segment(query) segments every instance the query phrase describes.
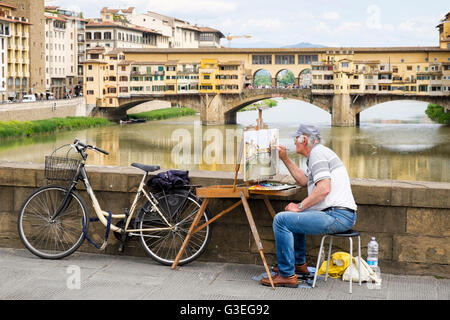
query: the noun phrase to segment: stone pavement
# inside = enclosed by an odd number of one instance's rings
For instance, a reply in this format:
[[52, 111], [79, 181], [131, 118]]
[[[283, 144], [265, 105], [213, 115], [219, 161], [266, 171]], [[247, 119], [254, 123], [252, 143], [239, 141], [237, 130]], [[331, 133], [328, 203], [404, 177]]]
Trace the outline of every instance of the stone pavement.
[[326, 282], [318, 279], [317, 288], [276, 288], [264, 287], [251, 278], [264, 272], [263, 266], [251, 265], [196, 262], [180, 267], [173, 271], [169, 267], [161, 265], [148, 258], [96, 254], [76, 253], [65, 259], [56, 261], [39, 259], [26, 250], [1, 248], [0, 253], [0, 300], [183, 300], [337, 300], [450, 300], [450, 279], [439, 279], [431, 277], [382, 274], [382, 289], [369, 289], [365, 283], [360, 288], [357, 283], [353, 285], [353, 294], [348, 293], [349, 283], [336, 279], [331, 279]]

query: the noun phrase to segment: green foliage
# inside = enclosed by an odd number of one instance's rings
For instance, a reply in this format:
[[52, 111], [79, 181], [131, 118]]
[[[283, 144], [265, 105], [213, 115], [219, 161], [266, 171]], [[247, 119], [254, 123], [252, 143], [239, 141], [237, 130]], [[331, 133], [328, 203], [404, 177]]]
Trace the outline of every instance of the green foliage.
[[267, 100], [263, 100], [262, 103], [256, 103], [248, 106], [238, 111], [239, 112], [244, 112], [253, 110], [257, 110], [259, 106], [265, 106], [270, 108], [274, 107], [278, 105], [278, 103], [276, 100], [270, 99], [265, 99]]
[[31, 121], [0, 121], [0, 138], [13, 137], [27, 137], [44, 133], [51, 133], [63, 130], [71, 130], [110, 125], [114, 123], [102, 118], [72, 117], [68, 117], [66, 118], [55, 118], [43, 120]]
[[295, 77], [293, 73], [289, 71], [288, 72], [282, 73], [278, 76], [277, 81], [278, 85], [285, 86], [292, 85], [290, 84], [295, 84]]
[[427, 109], [425, 112], [431, 120], [438, 122], [438, 123], [443, 124], [450, 125], [450, 112], [446, 113], [443, 107], [433, 104], [429, 104]]
[[195, 115], [196, 113], [195, 111], [189, 108], [165, 108], [167, 109], [152, 110], [154, 111], [145, 112], [137, 114], [133, 114], [129, 115], [129, 118], [136, 119], [146, 119], [150, 121], [156, 120], [160, 120], [179, 117], [186, 116]]
[[270, 75], [262, 75], [258, 74], [257, 76], [256, 74], [254, 81], [254, 85], [258, 87], [268, 86], [272, 86], [272, 79]]

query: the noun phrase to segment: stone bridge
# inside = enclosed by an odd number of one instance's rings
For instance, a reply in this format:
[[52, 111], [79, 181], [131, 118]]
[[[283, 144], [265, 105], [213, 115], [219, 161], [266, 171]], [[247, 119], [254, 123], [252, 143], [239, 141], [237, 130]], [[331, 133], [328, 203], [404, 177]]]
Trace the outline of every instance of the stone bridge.
[[359, 126], [359, 116], [361, 112], [381, 103], [400, 100], [414, 100], [437, 104], [443, 106], [448, 111], [450, 107], [450, 96], [441, 96], [409, 94], [394, 94], [384, 93], [359, 95], [355, 94], [316, 94], [309, 89], [253, 89], [249, 90], [242, 90], [241, 93], [231, 94], [176, 94], [144, 95], [131, 95], [125, 98], [119, 98], [119, 108], [99, 108], [100, 115], [113, 120], [117, 120], [126, 117], [126, 111], [140, 104], [154, 100], [170, 101], [173, 106], [189, 107], [200, 113], [203, 125], [236, 124], [236, 114], [240, 109], [259, 101], [272, 98], [283, 98], [300, 100], [314, 105], [332, 114], [332, 126]]

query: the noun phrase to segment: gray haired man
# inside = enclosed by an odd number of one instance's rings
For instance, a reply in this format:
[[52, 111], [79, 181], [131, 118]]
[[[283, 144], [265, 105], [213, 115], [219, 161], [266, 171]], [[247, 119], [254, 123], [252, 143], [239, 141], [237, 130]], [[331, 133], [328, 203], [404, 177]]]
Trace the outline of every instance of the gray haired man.
[[[297, 274], [308, 274], [306, 262], [306, 235], [330, 234], [347, 231], [355, 225], [357, 216], [356, 212], [357, 208], [352, 194], [349, 176], [344, 165], [337, 155], [330, 149], [321, 144], [320, 129], [315, 126], [302, 124], [292, 136], [296, 147], [296, 152], [307, 158], [307, 167], [306, 172], [296, 166], [292, 160], [288, 157], [284, 146], [279, 146], [279, 156], [297, 183], [308, 188], [308, 196], [300, 203], [291, 203], [285, 207], [285, 211], [277, 214], [274, 220], [273, 227], [276, 244], [278, 267], [274, 269], [277, 273], [273, 279], [275, 286], [290, 287], [298, 287], [298, 281]], [[263, 278], [260, 282], [264, 285], [270, 286], [269, 278]]]

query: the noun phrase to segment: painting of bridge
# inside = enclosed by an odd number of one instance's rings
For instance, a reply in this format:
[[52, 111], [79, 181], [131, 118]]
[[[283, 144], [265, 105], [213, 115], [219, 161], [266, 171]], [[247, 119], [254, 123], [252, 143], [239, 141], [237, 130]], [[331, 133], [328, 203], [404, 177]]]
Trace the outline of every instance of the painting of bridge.
[[244, 181], [262, 181], [270, 179], [278, 173], [278, 157], [279, 131], [278, 129], [268, 129], [264, 130], [253, 130], [244, 132]]

